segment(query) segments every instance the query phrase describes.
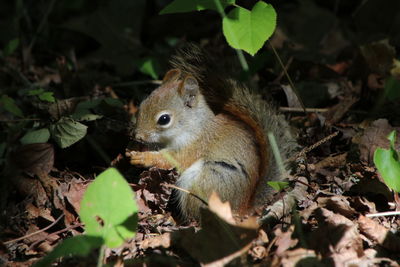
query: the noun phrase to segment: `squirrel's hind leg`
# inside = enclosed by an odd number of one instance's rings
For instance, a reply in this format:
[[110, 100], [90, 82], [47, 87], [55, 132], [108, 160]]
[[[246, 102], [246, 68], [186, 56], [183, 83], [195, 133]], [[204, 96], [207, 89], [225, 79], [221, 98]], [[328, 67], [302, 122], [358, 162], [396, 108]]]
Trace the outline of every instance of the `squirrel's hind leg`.
[[229, 201], [233, 211], [239, 212], [248, 205], [248, 200], [244, 198], [248, 189], [250, 179], [246, 177], [246, 173], [241, 166], [241, 164], [228, 162], [223, 160], [210, 160], [200, 159], [194, 163], [182, 173], [177, 182], [177, 186], [187, 190], [192, 194], [184, 192], [177, 192], [178, 202], [183, 216], [199, 219], [200, 215], [200, 207], [205, 205], [199, 198], [207, 202], [212, 192], [215, 191], [222, 201]]

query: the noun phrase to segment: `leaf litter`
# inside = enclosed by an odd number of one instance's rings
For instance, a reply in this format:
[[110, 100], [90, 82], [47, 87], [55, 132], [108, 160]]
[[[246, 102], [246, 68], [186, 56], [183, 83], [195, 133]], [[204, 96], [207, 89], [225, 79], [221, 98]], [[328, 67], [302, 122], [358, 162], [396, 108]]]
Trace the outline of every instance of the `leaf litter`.
[[[370, 111], [365, 99], [374, 99], [375, 93], [384, 88], [380, 80], [392, 66], [393, 54], [386, 41], [361, 48], [370, 69], [363, 83], [346, 81], [334, 75], [324, 90], [329, 91], [324, 100], [324, 112], [303, 114], [295, 113], [288, 119], [299, 128], [299, 142], [305, 147], [310, 147], [335, 132], [340, 132], [331, 139], [310, 150], [297, 161], [296, 168], [290, 180], [290, 188], [274, 194], [274, 202], [245, 219], [233, 215], [228, 203], [222, 203], [214, 194], [209, 201], [209, 207], [202, 210], [202, 222], [181, 222], [173, 197], [175, 188], [171, 187], [177, 176], [176, 172], [155, 169], [141, 170], [128, 165], [126, 159], [120, 155], [125, 147], [119, 146], [119, 141], [126, 147], [127, 138], [120, 138], [124, 134], [95, 135], [106, 130], [124, 128], [113, 120], [104, 118], [88, 128], [89, 134], [98, 138], [104, 146], [118, 147], [113, 163], [121, 170], [135, 192], [139, 210], [139, 224], [136, 236], [120, 247], [106, 250], [106, 261], [117, 266], [127, 265], [216, 266], [245, 266], [250, 265], [277, 266], [397, 266], [400, 262], [400, 216], [387, 216], [367, 217], [371, 214], [399, 209], [392, 192], [387, 188], [373, 164], [372, 157], [376, 147], [388, 148], [387, 134], [393, 130], [400, 132], [400, 128], [392, 125], [386, 117], [367, 117], [364, 111], [361, 117], [353, 111], [359, 109]], [[6, 178], [7, 186], [1, 188], [0, 263], [11, 266], [29, 266], [53, 249], [62, 239], [82, 234], [83, 229], [78, 216], [82, 197], [87, 187], [99, 172], [104, 169], [92, 151], [88, 153], [81, 141], [62, 151], [49, 143], [28, 144], [17, 149], [10, 156]], [[76, 74], [67, 69], [65, 59], [59, 58], [58, 71], [32, 66], [31, 74], [42, 87], [63, 84], [65, 91], [84, 89], [90, 91], [84, 96], [80, 93], [73, 97], [37, 106], [57, 122], [62, 117], [73, 113], [80, 104], [86, 107], [80, 111], [93, 111], [100, 108], [108, 116], [110, 110], [115, 113], [116, 107], [106, 107], [105, 98], [118, 98], [110, 84], [116, 81], [100, 71], [93, 77], [85, 78], [88, 70], [83, 67]], [[359, 66], [356, 61], [344, 61], [324, 67], [342, 75]], [[58, 263], [68, 266], [92, 266], [96, 259], [96, 254], [87, 259], [65, 259]], [[320, 65], [317, 72], [315, 67], [308, 69], [310, 77], [326, 79], [320, 71], [325, 68]], [[291, 107], [297, 107], [296, 98], [288, 87], [284, 89]], [[368, 54], [375, 50], [389, 50], [387, 58], [377, 58]], [[96, 83], [86, 87], [75, 86], [81, 84], [89, 84], [88, 80], [98, 80], [101, 75], [106, 80], [104, 86]], [[72, 168], [82, 159], [92, 159], [88, 168]], [[131, 115], [137, 111], [137, 106], [130, 100], [124, 112]], [[398, 66], [390, 71], [397, 73]]]

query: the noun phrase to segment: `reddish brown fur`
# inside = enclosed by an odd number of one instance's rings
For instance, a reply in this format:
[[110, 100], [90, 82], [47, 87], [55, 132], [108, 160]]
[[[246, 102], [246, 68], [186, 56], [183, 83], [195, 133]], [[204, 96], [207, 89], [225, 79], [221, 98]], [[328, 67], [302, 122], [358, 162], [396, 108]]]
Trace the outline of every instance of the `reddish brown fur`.
[[267, 169], [269, 159], [269, 155], [267, 152], [269, 148], [269, 144], [267, 142], [267, 138], [262, 128], [259, 123], [254, 120], [246, 111], [241, 109], [237, 106], [233, 104], [226, 104], [223, 110], [231, 114], [236, 118], [243, 122], [244, 124], [250, 128], [254, 135], [259, 146], [258, 153], [259, 151], [260, 161], [258, 175], [259, 176], [252, 180], [253, 184], [251, 187], [251, 192], [249, 192], [248, 207], [243, 208], [247, 208], [251, 206], [256, 192], [256, 188], [263, 179], [267, 172], [266, 167]]

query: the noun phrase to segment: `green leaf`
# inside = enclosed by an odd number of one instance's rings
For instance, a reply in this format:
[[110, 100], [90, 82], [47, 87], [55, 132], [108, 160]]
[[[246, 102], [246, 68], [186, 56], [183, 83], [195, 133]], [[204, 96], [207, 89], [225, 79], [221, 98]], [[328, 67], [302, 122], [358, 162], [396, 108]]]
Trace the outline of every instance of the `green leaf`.
[[75, 121], [70, 118], [63, 117], [55, 124], [50, 126], [50, 130], [52, 137], [61, 148], [66, 148], [80, 140], [86, 135], [87, 131], [87, 126]]
[[55, 101], [55, 99], [53, 95], [53, 92], [45, 92], [43, 93], [38, 96], [40, 100], [54, 103]]
[[136, 64], [141, 72], [152, 77], [153, 79], [157, 79], [159, 75], [159, 64], [157, 60], [153, 58], [148, 58], [150, 57], [139, 60], [136, 63]]
[[35, 264], [32, 266], [37, 267], [44, 267], [51, 266], [51, 263], [58, 258], [66, 256], [87, 256], [93, 249], [101, 247], [104, 242], [101, 237], [96, 237], [85, 235], [76, 236], [72, 237], [66, 239], [56, 247], [47, 255]]
[[32, 96], [38, 96], [38, 97], [40, 100], [54, 103], [55, 101], [55, 99], [53, 95], [53, 92], [49, 92], [44, 90], [45, 89], [40, 88], [38, 89], [29, 90], [27, 93], [27, 95]]
[[273, 33], [276, 27], [276, 20], [277, 16], [273, 7], [265, 2], [260, 1], [256, 3], [251, 11], [240, 7], [237, 7], [230, 11], [227, 16], [223, 18], [223, 32], [226, 39], [230, 46], [237, 49], [242, 49], [250, 54], [254, 56], [256, 53], [264, 44]]
[[24, 116], [21, 109], [16, 105], [14, 99], [11, 98], [6, 95], [3, 95], [0, 99], [0, 105], [3, 106], [4, 109], [16, 116], [20, 117], [24, 117]]
[[103, 100], [107, 105], [118, 108], [122, 108], [123, 106], [123, 102], [121, 100], [109, 97], [108, 98], [104, 98]]
[[19, 38], [15, 38], [15, 39], [10, 40], [3, 50], [4, 56], [9, 56], [13, 54], [15, 52], [19, 45]]
[[98, 106], [102, 101], [102, 99], [92, 99], [94, 100], [90, 100], [79, 102], [76, 108], [76, 110], [85, 110], [92, 109]]
[[28, 144], [41, 143], [45, 143], [49, 140], [50, 136], [50, 133], [48, 129], [47, 128], [43, 128], [38, 130], [32, 131], [27, 132], [20, 140], [21, 144], [25, 145]]
[[27, 95], [32, 96], [36, 96], [42, 94], [44, 91], [44, 89], [40, 88], [38, 89], [36, 89], [28, 90]]
[[228, 6], [234, 4], [236, 0], [180, 0], [174, 0], [162, 10], [161, 9], [160, 14], [181, 13], [195, 11], [202, 11], [200, 10], [210, 9], [218, 11], [218, 8], [214, 1], [220, 1], [221, 4], [224, 9]]
[[386, 184], [390, 188], [396, 192], [400, 192], [400, 162], [398, 158], [398, 153], [394, 147], [395, 143], [396, 135], [395, 131], [392, 131], [388, 137], [390, 141], [390, 149], [386, 150], [381, 148], [376, 149], [374, 153], [374, 162], [378, 170]]
[[114, 168], [109, 168], [98, 176], [88, 187], [81, 202], [80, 216], [81, 220], [85, 225], [85, 230], [88, 235], [102, 237], [108, 247], [113, 248], [120, 246], [126, 239], [131, 238], [136, 234], [137, 224], [137, 208], [133, 191], [120, 173]]
[[400, 81], [395, 78], [392, 76], [390, 76], [390, 77], [386, 79], [385, 84], [384, 91], [385, 89], [385, 94], [388, 99], [392, 101], [394, 101], [400, 98]]
[[396, 135], [396, 131], [394, 130], [387, 136], [389, 137], [387, 137], [390, 142], [390, 146], [392, 150], [395, 150]]
[[84, 109], [81, 109], [74, 112], [71, 116], [74, 120], [81, 121], [91, 121], [99, 119], [103, 117], [102, 115], [93, 114], [93, 113], [88, 110]]
[[289, 183], [288, 182], [280, 181], [268, 181], [267, 184], [277, 191], [281, 191], [288, 187], [289, 185]]

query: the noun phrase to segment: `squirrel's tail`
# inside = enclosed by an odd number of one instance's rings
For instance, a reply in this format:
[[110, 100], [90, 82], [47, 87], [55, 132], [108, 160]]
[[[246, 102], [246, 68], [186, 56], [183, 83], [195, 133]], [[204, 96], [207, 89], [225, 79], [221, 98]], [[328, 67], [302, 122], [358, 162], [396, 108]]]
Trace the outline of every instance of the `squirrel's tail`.
[[[259, 204], [262, 205], [271, 194], [268, 194], [271, 188], [267, 185], [267, 181], [274, 180], [280, 180], [284, 178], [285, 173], [281, 173], [269, 142], [268, 137], [268, 132], [272, 132], [275, 138], [284, 166], [288, 168], [288, 159], [295, 154], [299, 147], [291, 132], [290, 127], [283, 115], [278, 113], [277, 109], [271, 102], [267, 102], [258, 94], [254, 94], [247, 88], [238, 84], [235, 85], [235, 81], [231, 81], [233, 90], [230, 102], [235, 106], [243, 107], [240, 109], [246, 111], [249, 117], [258, 125], [250, 126], [254, 131], [261, 150], [261, 167], [260, 174], [265, 178], [258, 181], [255, 194], [252, 199]], [[261, 128], [261, 133], [257, 133], [257, 129], [259, 132]]]

